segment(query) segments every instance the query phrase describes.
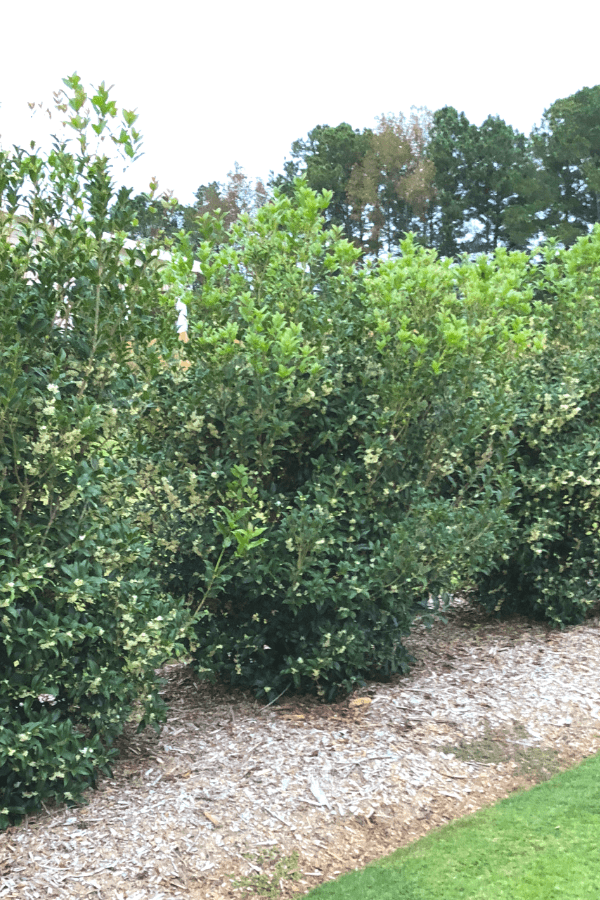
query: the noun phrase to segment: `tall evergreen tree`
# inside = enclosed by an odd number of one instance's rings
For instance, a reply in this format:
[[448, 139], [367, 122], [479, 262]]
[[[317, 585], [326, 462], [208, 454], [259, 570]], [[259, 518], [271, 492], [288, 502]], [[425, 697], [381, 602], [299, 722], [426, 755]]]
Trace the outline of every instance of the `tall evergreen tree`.
[[428, 241], [443, 256], [456, 257], [462, 252], [491, 252], [500, 244], [513, 248], [524, 248], [540, 229], [536, 213], [543, 205], [545, 195], [527, 138], [498, 117], [489, 116], [480, 127], [470, 123], [466, 116], [452, 107], [444, 107], [434, 114], [428, 154], [435, 167], [435, 203], [429, 216]]
[[[471, 125], [472, 133], [467, 154], [467, 185], [466, 195], [467, 213], [478, 226], [469, 243], [470, 252], [491, 252], [501, 245], [515, 248], [522, 245], [540, 229], [535, 218], [536, 204], [536, 191], [531, 189], [535, 184], [536, 169], [531, 157], [527, 138], [498, 116], [489, 116], [479, 128]], [[512, 215], [513, 210], [519, 210], [519, 216]], [[524, 218], [522, 214], [523, 210], [528, 210]]]
[[353, 170], [363, 159], [368, 148], [372, 132], [369, 128], [361, 132], [344, 122], [337, 126], [319, 125], [309, 132], [306, 140], [299, 139], [292, 144], [290, 159], [285, 162], [283, 174], [273, 177], [269, 184], [292, 196], [294, 179], [303, 174], [310, 188], [316, 191], [332, 191], [333, 197], [324, 215], [327, 226], [337, 225], [341, 227], [347, 239], [361, 244], [366, 224], [357, 213], [348, 194], [348, 186]]
[[473, 129], [463, 111], [459, 113], [454, 107], [446, 106], [433, 114], [431, 131], [427, 154], [435, 169], [434, 183], [435, 198], [427, 217], [427, 243], [435, 248], [441, 256], [456, 258], [461, 251], [461, 241], [465, 235], [467, 219], [467, 188], [469, 180], [468, 170]]
[[590, 88], [586, 87], [566, 98], [557, 100], [545, 111], [541, 126], [534, 130], [533, 137], [536, 154], [544, 171], [548, 187], [547, 202], [543, 217], [543, 226], [547, 235], [556, 237], [567, 246], [573, 243], [578, 235], [586, 233], [591, 225], [600, 220], [600, 85]]

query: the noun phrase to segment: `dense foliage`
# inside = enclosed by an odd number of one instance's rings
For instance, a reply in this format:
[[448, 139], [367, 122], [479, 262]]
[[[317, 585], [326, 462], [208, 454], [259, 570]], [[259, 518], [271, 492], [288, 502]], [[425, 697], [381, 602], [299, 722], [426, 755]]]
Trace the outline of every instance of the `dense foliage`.
[[[512, 372], [526, 348], [539, 342], [525, 256], [499, 253], [495, 260], [455, 267], [407, 240], [401, 257], [371, 270], [356, 266], [359, 252], [337, 232], [324, 229], [320, 213], [326, 203], [299, 180], [293, 200], [283, 197], [237, 223], [226, 246], [203, 243], [198, 254], [204, 280], [200, 294], [187, 294], [191, 319], [185, 366], [173, 365], [160, 376], [156, 396], [140, 415], [140, 434], [145, 434], [145, 470], [139, 474], [141, 521], [161, 549], [165, 588], [184, 594], [205, 612], [196, 630], [198, 666], [268, 695], [292, 685], [330, 697], [367, 676], [407, 670], [402, 638], [409, 630], [415, 605], [462, 586], [487, 566], [491, 552], [503, 546], [510, 527], [505, 510], [512, 496], [511, 474], [504, 464], [510, 449], [514, 402], [502, 387], [501, 376]], [[178, 259], [180, 290], [184, 256]]]
[[[157, 726], [164, 715], [156, 669], [166, 659], [186, 651], [202, 676], [224, 678], [270, 701], [286, 690], [311, 690], [327, 700], [365, 680], [406, 671], [411, 662], [403, 643], [416, 614], [425, 617], [454, 592], [467, 590], [491, 611], [536, 614], [560, 625], [581, 620], [597, 597], [600, 461], [596, 364], [600, 342], [600, 227], [565, 249], [552, 241], [533, 255], [496, 246], [528, 231], [520, 213], [532, 198], [522, 180], [494, 182], [497, 166], [476, 165], [483, 146], [514, 168], [525, 146], [501, 121], [489, 119], [479, 131], [448, 109], [434, 119], [386, 120], [367, 139], [347, 128], [315, 132], [298, 153], [323, 152], [310, 171], [337, 178], [336, 193], [311, 191], [305, 178], [290, 179], [269, 204], [260, 191], [242, 201], [242, 177], [232, 195], [239, 207], [219, 210], [211, 198], [190, 235], [176, 233], [183, 221], [176, 201], [156, 202], [156, 185], [141, 199], [114, 190], [108, 158], [90, 145], [89, 134], [109, 138], [131, 158], [140, 146], [133, 112], [118, 112], [103, 86], [90, 98], [74, 75], [60, 105], [74, 138], [56, 142], [52, 149], [0, 153], [0, 828], [50, 799], [75, 801], [111, 759], [112, 743], [129, 719]], [[417, 215], [452, 252], [445, 258], [424, 247], [423, 233], [403, 238], [388, 259], [365, 261], [355, 228], [355, 213], [394, 208], [392, 227], [369, 220], [389, 249]], [[426, 124], [448, 162], [443, 196], [456, 204], [428, 221], [425, 201], [432, 173]], [[486, 255], [452, 262], [463, 210], [478, 213]], [[563, 151], [583, 113], [578, 100], [548, 119]], [[579, 198], [596, 185], [595, 143], [580, 152]], [[183, 300], [189, 309], [189, 342], [177, 341], [172, 307]], [[354, 173], [354, 192], [344, 207], [341, 184]], [[557, 169], [554, 189], [567, 198], [566, 175]], [[451, 172], [453, 140], [460, 146], [461, 169]], [[171, 233], [170, 254], [157, 255], [165, 232]], [[146, 230], [143, 244], [125, 240], [137, 228]], [[329, 148], [337, 154], [334, 168], [324, 165]], [[539, 137], [548, 154], [559, 145]], [[399, 155], [391, 138], [406, 142]]]
[[[110, 759], [112, 743], [135, 709], [141, 723], [158, 723], [165, 713], [154, 668], [176, 651], [187, 618], [180, 604], [161, 593], [149, 570], [150, 546], [128, 517], [126, 503], [134, 471], [122, 456], [116, 440], [136, 376], [130, 367], [128, 340], [147, 344], [152, 333], [151, 309], [156, 303], [158, 282], [153, 259], [140, 251], [124, 252], [124, 234], [105, 235], [112, 186], [107, 158], [94, 153], [87, 143], [86, 96], [78, 78], [71, 78], [61, 112], [66, 113], [76, 136], [72, 142], [57, 142], [49, 154], [19, 150], [0, 153], [0, 362], [0, 828], [48, 800], [76, 800]], [[93, 126], [106, 133], [118, 112], [102, 86], [89, 100]], [[127, 155], [135, 155], [138, 140], [133, 115], [126, 111], [116, 140]]]
[[531, 614], [560, 625], [581, 622], [589, 608], [599, 600], [598, 561], [600, 554], [600, 393], [597, 374], [600, 343], [600, 226], [588, 237], [581, 237], [570, 250], [561, 250], [552, 244], [545, 248], [531, 275], [546, 324], [547, 341], [543, 354], [525, 364], [519, 392], [522, 398], [521, 412], [514, 425], [519, 441], [513, 464], [519, 489], [510, 510], [514, 532], [509, 553], [480, 581], [478, 597], [490, 610]]

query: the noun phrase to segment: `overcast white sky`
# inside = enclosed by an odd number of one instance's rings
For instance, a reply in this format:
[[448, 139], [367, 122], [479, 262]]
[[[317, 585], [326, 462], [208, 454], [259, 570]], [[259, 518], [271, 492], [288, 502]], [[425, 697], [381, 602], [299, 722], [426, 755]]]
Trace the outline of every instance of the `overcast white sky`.
[[554, 10], [545, 0], [455, 0], [408, 2], [308, 0], [293, 4], [275, 0], [245, 0], [155, 3], [137, 0], [31, 0], [25, 3], [2, 3], [0, 73], [0, 145], [21, 144], [50, 130], [38, 112], [33, 121], [26, 101], [49, 101], [63, 77], [77, 71], [87, 85], [107, 82], [118, 105], [138, 109], [145, 154], [122, 179], [137, 190], [145, 190], [152, 175], [187, 204], [200, 184], [224, 179], [237, 161], [250, 176], [267, 178], [271, 169], [279, 173], [293, 141], [318, 124], [350, 123], [355, 129], [373, 125], [377, 114], [409, 112], [412, 105], [435, 109], [451, 104], [478, 125], [491, 113], [528, 134], [554, 100], [600, 82], [600, 4], [595, 0]]

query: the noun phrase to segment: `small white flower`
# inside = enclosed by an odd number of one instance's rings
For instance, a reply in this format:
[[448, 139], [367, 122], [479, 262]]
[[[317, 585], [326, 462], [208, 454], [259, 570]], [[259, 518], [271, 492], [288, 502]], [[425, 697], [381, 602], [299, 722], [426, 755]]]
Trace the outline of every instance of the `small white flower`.
[[50, 705], [56, 705], [56, 697], [51, 694], [44, 693], [39, 695], [37, 699], [41, 703], [47, 703]]

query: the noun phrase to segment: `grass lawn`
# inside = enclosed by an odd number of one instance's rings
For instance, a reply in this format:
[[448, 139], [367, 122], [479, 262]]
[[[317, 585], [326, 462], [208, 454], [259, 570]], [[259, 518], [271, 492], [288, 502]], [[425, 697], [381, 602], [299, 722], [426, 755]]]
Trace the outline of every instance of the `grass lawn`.
[[306, 896], [311, 900], [464, 900], [600, 900], [600, 754], [548, 781], [453, 823], [367, 867], [320, 886]]

